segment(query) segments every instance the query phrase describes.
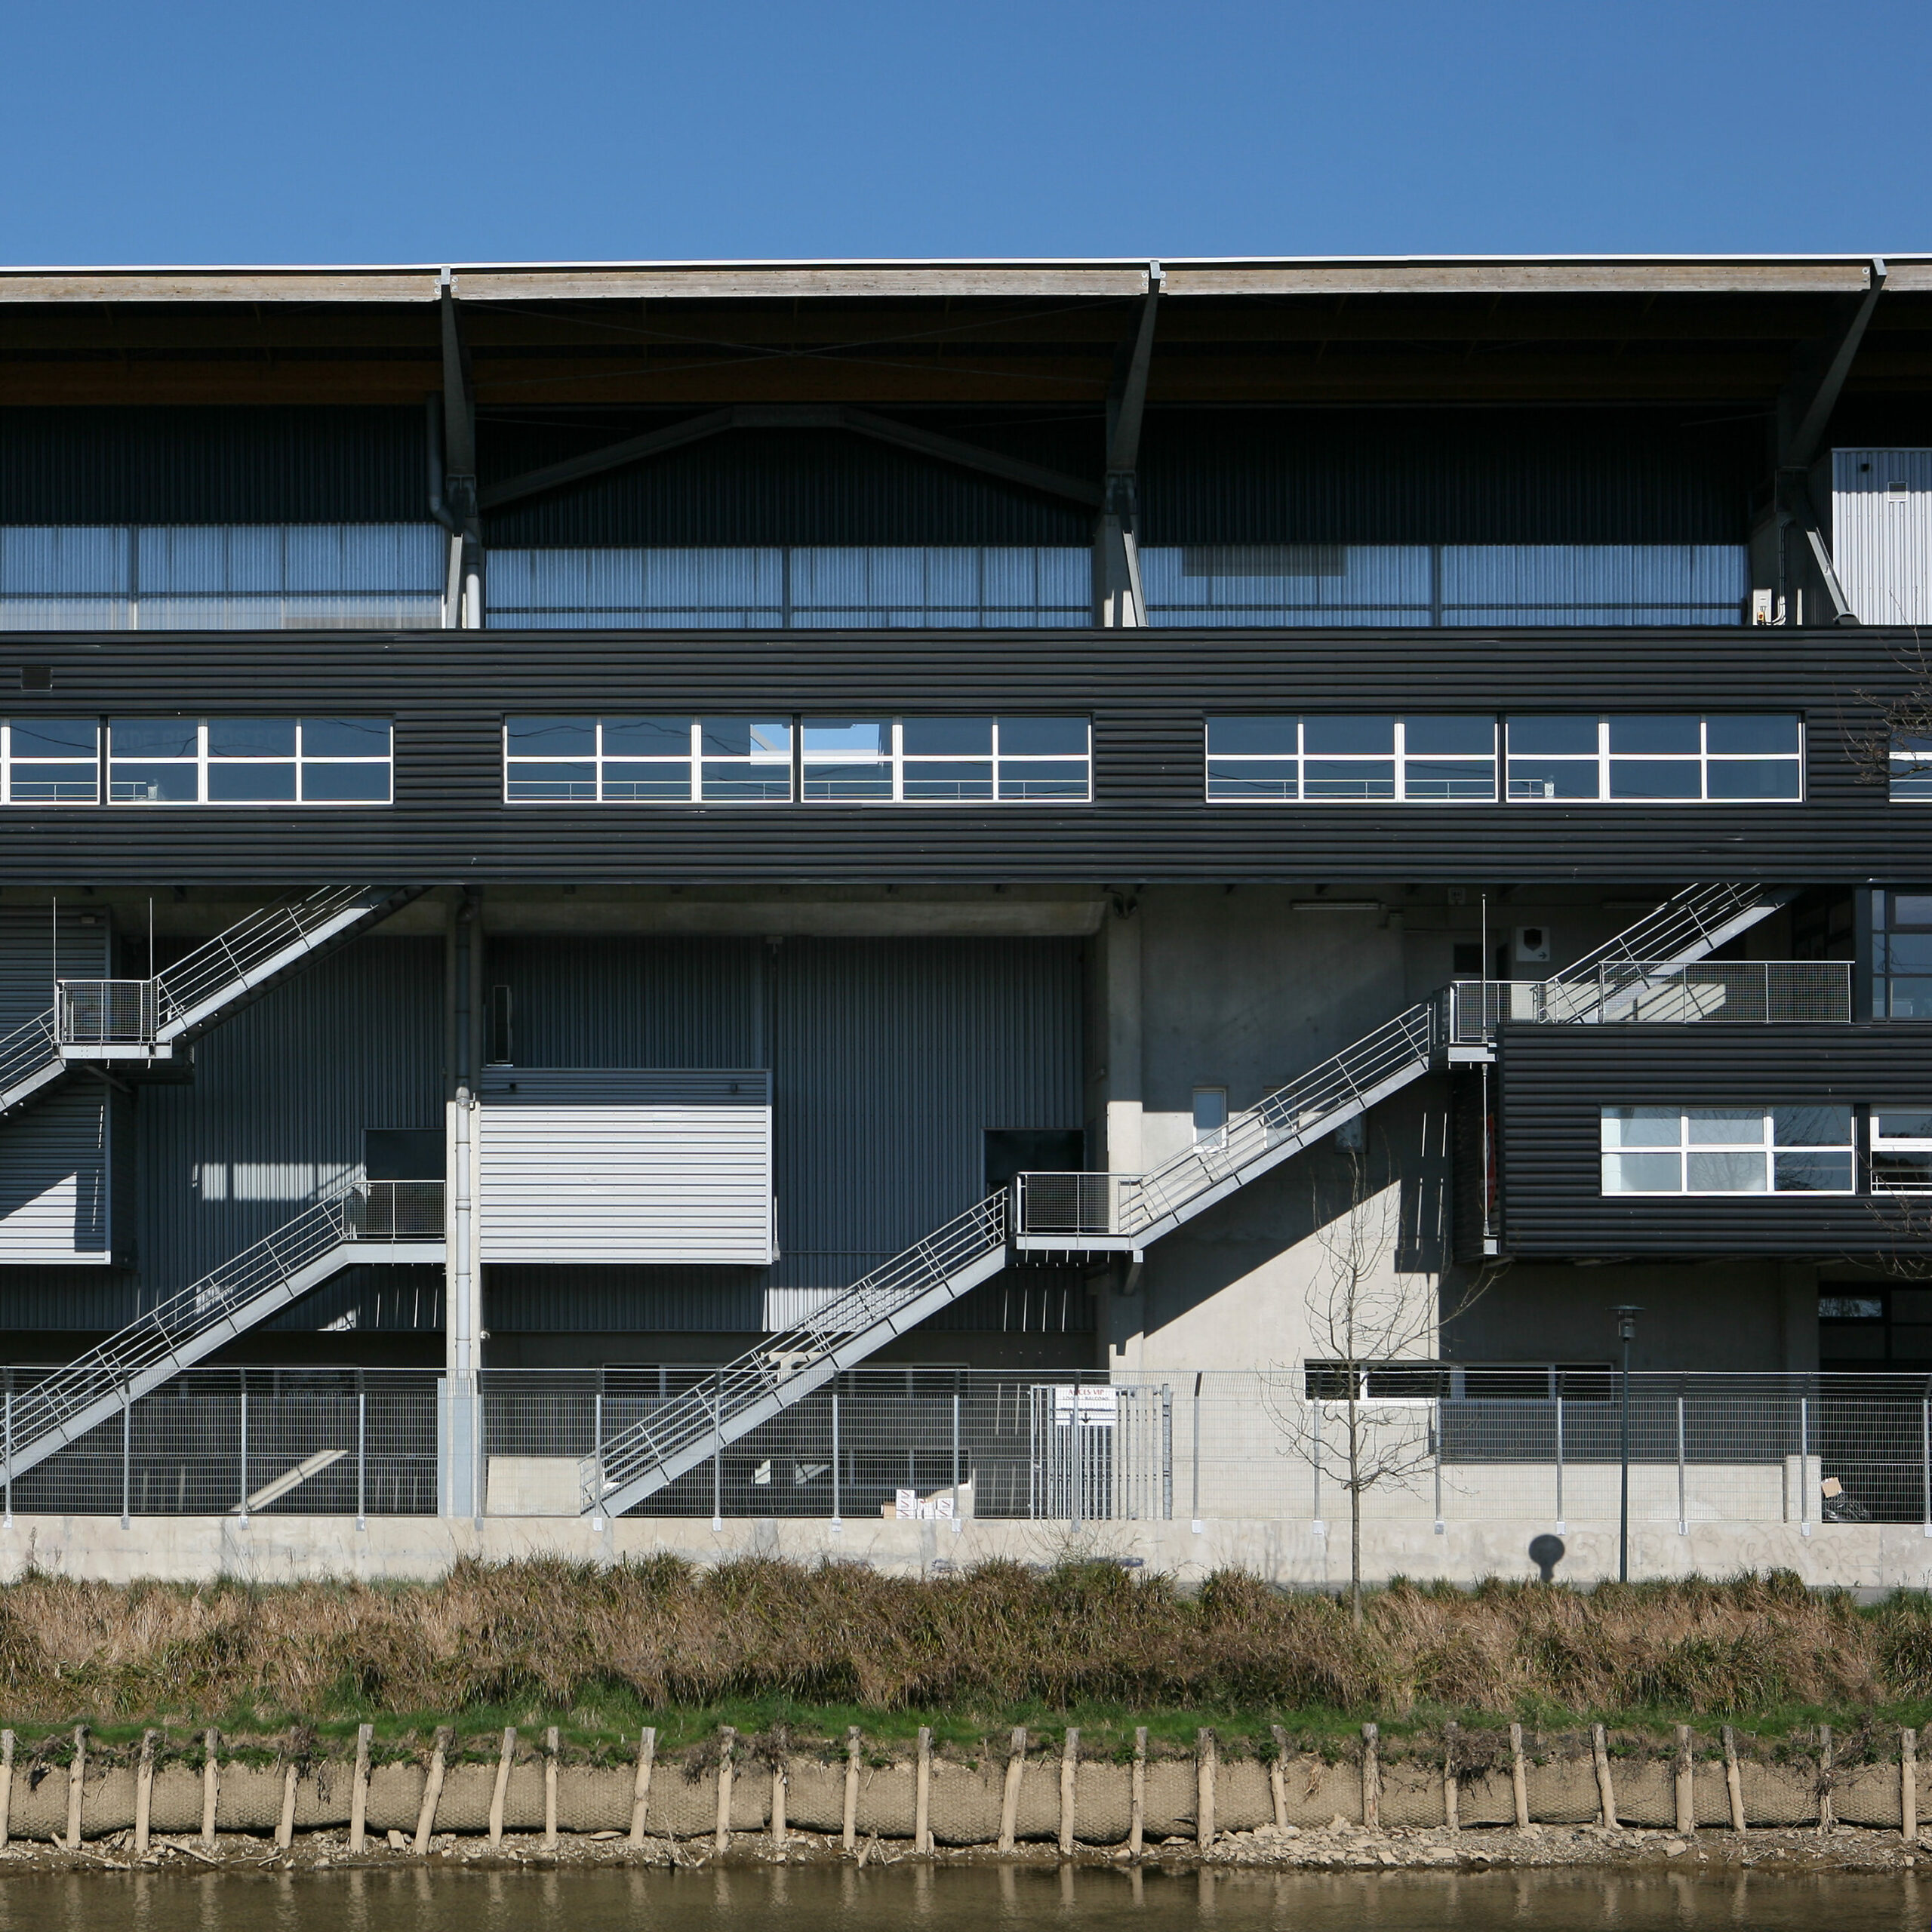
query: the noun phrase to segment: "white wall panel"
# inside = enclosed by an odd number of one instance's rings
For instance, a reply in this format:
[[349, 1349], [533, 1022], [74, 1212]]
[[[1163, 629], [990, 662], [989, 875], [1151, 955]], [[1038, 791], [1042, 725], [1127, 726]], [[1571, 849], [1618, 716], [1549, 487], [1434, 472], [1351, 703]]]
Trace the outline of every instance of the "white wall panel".
[[764, 1266], [774, 1258], [770, 1077], [761, 1069], [516, 1069], [485, 1075], [481, 1105], [481, 1247], [485, 1263], [700, 1263]]
[[1866, 624], [1893, 626], [1932, 623], [1932, 449], [1856, 448], [1832, 451], [1833, 564], [1854, 612]]

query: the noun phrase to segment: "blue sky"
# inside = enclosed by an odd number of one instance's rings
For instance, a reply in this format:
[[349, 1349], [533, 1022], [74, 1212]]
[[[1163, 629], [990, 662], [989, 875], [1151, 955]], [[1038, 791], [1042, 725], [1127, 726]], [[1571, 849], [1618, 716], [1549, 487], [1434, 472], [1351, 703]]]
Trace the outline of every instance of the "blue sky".
[[555, 1], [535, 5], [345, 0], [297, 8], [268, 1], [26, 6], [17, 0], [8, 23], [9, 101], [0, 122], [0, 260], [17, 264], [885, 255], [1163, 254], [1918, 249], [1932, 248], [1932, 122], [1920, 101], [1932, 66], [1932, 6], [1883, 0], [1787, 0], [1347, 5], [993, 0], [978, 5]]

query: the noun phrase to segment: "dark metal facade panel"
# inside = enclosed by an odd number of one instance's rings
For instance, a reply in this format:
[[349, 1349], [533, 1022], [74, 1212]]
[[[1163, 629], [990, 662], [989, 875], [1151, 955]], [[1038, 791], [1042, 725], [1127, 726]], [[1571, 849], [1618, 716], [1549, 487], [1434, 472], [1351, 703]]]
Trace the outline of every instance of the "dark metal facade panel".
[[427, 421], [423, 409], [344, 406], [329, 408], [189, 407], [13, 407], [0, 412], [0, 525], [335, 523], [427, 521]]
[[[1932, 812], [1860, 781], [1849, 740], [1876, 717], [1866, 694], [1907, 687], [1909, 638], [1882, 631], [1739, 631], [1732, 632], [869, 632], [800, 635], [477, 632], [0, 639], [0, 677], [11, 663], [49, 666], [51, 691], [0, 698], [13, 713], [386, 711], [395, 715], [396, 804], [383, 809], [8, 809], [0, 882], [281, 880], [345, 877], [685, 882], [1391, 879], [1920, 881], [1932, 877]], [[1808, 716], [1807, 798], [1794, 804], [1207, 805], [1202, 718], [1220, 711], [1698, 710], [1797, 710]], [[503, 802], [500, 728], [505, 713], [623, 712], [859, 714], [892, 710], [1086, 712], [1094, 717], [1094, 803], [991, 807], [528, 805]]]
[[1143, 541], [1152, 545], [1288, 543], [1497, 544], [1743, 543], [1749, 534], [1752, 493], [1766, 470], [1766, 417], [1761, 410], [1713, 404], [1688, 409], [1289, 410], [1245, 411], [1150, 411], [1142, 448]]
[[1834, 1254], [1887, 1251], [1906, 1241], [1903, 1216], [1869, 1198], [1798, 1194], [1694, 1197], [1605, 1197], [1600, 1185], [1601, 1109], [1621, 1105], [1764, 1106], [1819, 1103], [1932, 1104], [1932, 1026], [1872, 1023], [1857, 1025], [1505, 1026], [1491, 1088], [1498, 1095], [1503, 1241], [1506, 1252], [1524, 1255]]
[[[724, 433], [495, 511], [485, 516], [485, 540], [497, 547], [707, 546], [755, 545], [1078, 545], [1091, 540], [1091, 511], [844, 431], [745, 429]], [[486, 417], [478, 427], [483, 486], [669, 424], [678, 417], [654, 412], [587, 426], [558, 423], [548, 413], [542, 424]], [[1094, 481], [1103, 463], [1097, 412], [1091, 423], [989, 425], [943, 412], [918, 412], [915, 426]]]
[[[767, 1271], [762, 1269], [691, 1266], [605, 1266], [578, 1263], [546, 1266], [485, 1263], [484, 1324], [491, 1334], [579, 1333], [649, 1334], [653, 1332], [756, 1333], [761, 1329]], [[651, 1359], [647, 1344], [635, 1358], [641, 1362]]]

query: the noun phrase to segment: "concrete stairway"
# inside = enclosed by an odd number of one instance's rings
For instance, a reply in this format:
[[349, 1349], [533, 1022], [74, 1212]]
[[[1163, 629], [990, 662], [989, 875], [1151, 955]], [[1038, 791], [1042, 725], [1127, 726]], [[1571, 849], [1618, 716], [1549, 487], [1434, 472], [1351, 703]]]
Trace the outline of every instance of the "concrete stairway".
[[0, 1454], [11, 1476], [25, 1472], [224, 1344], [282, 1309], [343, 1268], [360, 1263], [441, 1263], [445, 1254], [441, 1183], [365, 1182], [318, 1202], [195, 1283], [163, 1301], [88, 1353], [15, 1395], [7, 1411]]
[[162, 1060], [308, 962], [346, 943], [420, 894], [422, 888], [331, 886], [253, 912], [152, 979], [62, 980], [57, 984], [55, 1006], [0, 1039], [0, 1120], [15, 1113], [80, 1062]]

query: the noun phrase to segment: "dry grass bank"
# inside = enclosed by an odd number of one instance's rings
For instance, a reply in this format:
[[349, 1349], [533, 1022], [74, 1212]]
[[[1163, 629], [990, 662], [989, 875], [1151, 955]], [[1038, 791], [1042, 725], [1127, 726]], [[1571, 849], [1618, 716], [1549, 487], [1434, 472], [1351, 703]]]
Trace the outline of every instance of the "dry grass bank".
[[465, 1564], [434, 1585], [100, 1586], [37, 1574], [0, 1590], [0, 1722], [128, 1722], [251, 1706], [316, 1722], [349, 1715], [528, 1706], [561, 1711], [614, 1697], [654, 1709], [768, 1697], [884, 1712], [1091, 1706], [1256, 1712], [1331, 1711], [1400, 1719], [1420, 1706], [1502, 1712], [1662, 1710], [1719, 1718], [1798, 1706], [1830, 1712], [1900, 1709], [1932, 1699], [1932, 1602], [1913, 1595], [1862, 1610], [1846, 1598], [1814, 1595], [1790, 1577], [1601, 1587], [1589, 1595], [1534, 1585], [1493, 1584], [1474, 1592], [1399, 1585], [1374, 1593], [1360, 1633], [1335, 1601], [1222, 1573], [1194, 1593], [1094, 1564], [1040, 1573], [1006, 1564], [929, 1583], [884, 1577], [863, 1567], [743, 1561], [702, 1573], [668, 1558], [605, 1571], [543, 1561], [497, 1567]]

